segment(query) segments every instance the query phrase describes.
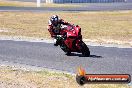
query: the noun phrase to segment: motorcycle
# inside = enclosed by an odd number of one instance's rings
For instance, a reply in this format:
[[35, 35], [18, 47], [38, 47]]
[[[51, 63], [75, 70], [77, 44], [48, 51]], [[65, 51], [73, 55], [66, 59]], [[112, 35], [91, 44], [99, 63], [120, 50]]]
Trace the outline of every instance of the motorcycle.
[[76, 25], [77, 26], [73, 25], [62, 25], [61, 28], [60, 32], [59, 30], [59, 35], [58, 35], [55, 37], [57, 41], [57, 45], [60, 45], [60, 48], [67, 54], [65, 55], [69, 55], [72, 53], [70, 52], [75, 52], [82, 53], [83, 56], [90, 56], [90, 52], [88, 47], [87, 46], [82, 40], [81, 30], [80, 26]]

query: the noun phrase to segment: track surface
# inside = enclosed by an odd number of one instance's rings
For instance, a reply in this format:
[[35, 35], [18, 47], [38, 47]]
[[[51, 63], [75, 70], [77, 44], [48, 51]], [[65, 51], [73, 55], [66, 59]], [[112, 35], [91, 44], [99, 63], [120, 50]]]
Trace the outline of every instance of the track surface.
[[113, 11], [117, 10], [115, 11], [122, 10], [132, 10], [132, 3], [96, 3], [86, 4], [80, 3], [82, 4], [78, 4], [83, 6], [79, 7], [67, 7], [69, 8], [65, 7], [38, 7], [40, 8], [32, 7], [19, 7], [5, 6], [0, 6], [0, 11], [36, 11], [40, 12], [53, 11], [80, 11], [78, 12], [83, 11]]
[[42, 67], [46, 68], [53, 69], [75, 73], [80, 65], [85, 68], [88, 73], [124, 73], [131, 74], [132, 76], [132, 48], [118, 48], [95, 46], [89, 46], [91, 52], [91, 56], [89, 57], [82, 57], [81, 54], [79, 54], [75, 53], [70, 56], [66, 56], [62, 50], [58, 47], [54, 47], [53, 44], [48, 43], [36, 42], [15, 41], [7, 40], [0, 40], [0, 61], [5, 61], [22, 64], [33, 66]]

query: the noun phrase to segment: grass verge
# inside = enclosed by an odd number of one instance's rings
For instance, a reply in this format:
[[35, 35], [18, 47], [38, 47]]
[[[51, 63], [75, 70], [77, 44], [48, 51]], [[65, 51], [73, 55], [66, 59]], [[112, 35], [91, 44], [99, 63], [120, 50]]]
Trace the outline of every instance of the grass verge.
[[102, 43], [114, 43], [130, 45], [132, 46], [132, 11], [117, 11], [115, 12], [80, 12], [76, 13], [64, 12], [51, 12], [45, 13], [47, 12], [42, 13], [30, 12], [0, 12], [0, 35], [13, 36], [24, 36], [31, 37], [46, 38], [50, 38], [50, 36], [47, 30], [48, 21], [51, 15], [56, 14], [58, 15], [65, 20], [71, 23], [74, 23], [80, 25], [82, 29], [82, 32], [83, 38], [88, 39], [88, 41], [92, 41]]
[[132, 86], [128, 86], [127, 84], [86, 84], [83, 86], [78, 85], [75, 80], [75, 76], [70, 75], [65, 73], [57, 72], [51, 72], [46, 70], [42, 71], [28, 71], [20, 69], [18, 69], [8, 66], [0, 66], [0, 88], [132, 88]]

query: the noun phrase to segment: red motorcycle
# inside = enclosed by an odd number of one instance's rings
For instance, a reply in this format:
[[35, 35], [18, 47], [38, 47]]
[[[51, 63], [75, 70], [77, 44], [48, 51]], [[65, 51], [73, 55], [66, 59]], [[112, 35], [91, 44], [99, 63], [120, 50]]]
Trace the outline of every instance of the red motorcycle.
[[67, 54], [65, 55], [69, 55], [72, 53], [70, 52], [75, 52], [82, 53], [82, 55], [86, 56], [90, 56], [90, 52], [89, 49], [86, 44], [82, 41], [81, 29], [78, 25], [74, 26], [76, 25], [63, 25], [62, 24], [61, 29], [59, 32], [60, 35], [57, 35], [56, 37], [58, 46], [59, 44], [60, 46], [60, 48]]

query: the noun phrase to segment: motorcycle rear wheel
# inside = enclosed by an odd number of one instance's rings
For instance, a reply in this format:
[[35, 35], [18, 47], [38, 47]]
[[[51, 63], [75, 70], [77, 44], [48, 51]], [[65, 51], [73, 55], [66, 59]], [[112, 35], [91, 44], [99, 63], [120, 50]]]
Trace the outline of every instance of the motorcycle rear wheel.
[[83, 41], [81, 44], [81, 51], [83, 56], [88, 56], [89, 57], [90, 56], [90, 52], [88, 47], [87, 46]]

